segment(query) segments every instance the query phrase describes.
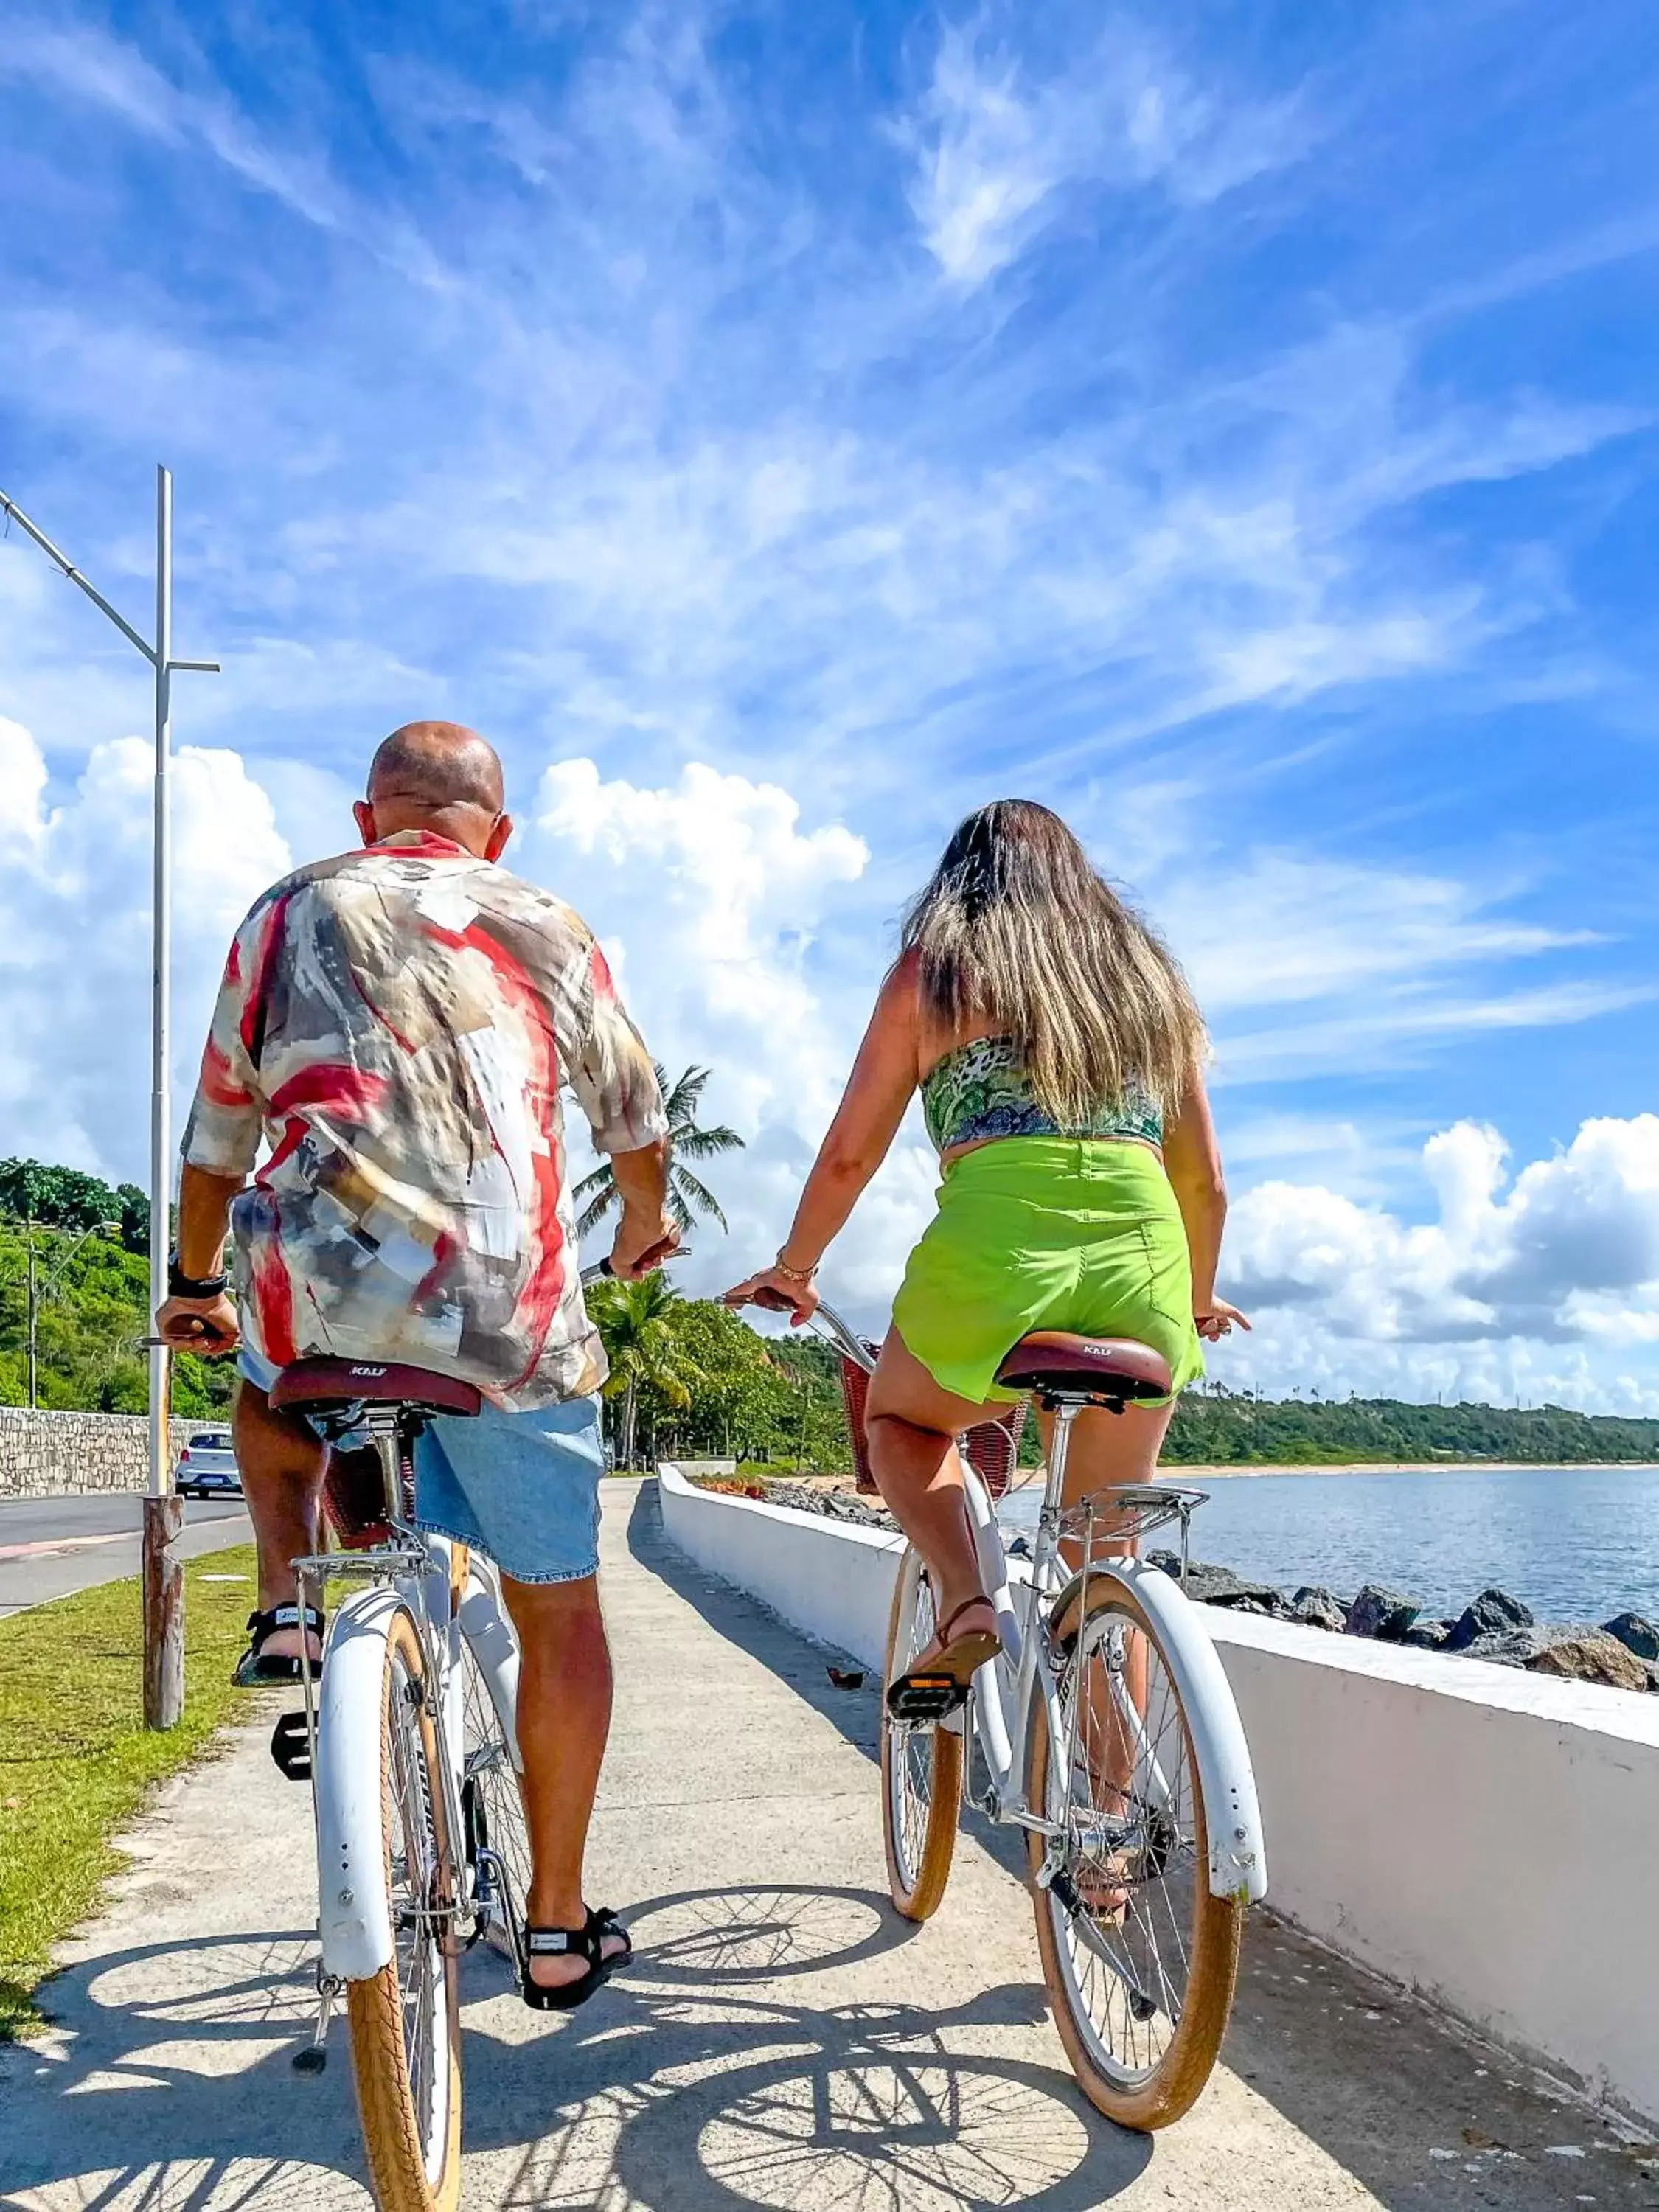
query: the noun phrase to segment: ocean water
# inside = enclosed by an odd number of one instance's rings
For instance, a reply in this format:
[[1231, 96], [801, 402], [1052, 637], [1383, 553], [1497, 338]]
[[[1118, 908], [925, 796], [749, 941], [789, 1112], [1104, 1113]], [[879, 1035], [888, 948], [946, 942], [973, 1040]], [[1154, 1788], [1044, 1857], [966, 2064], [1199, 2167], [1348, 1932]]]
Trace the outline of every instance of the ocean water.
[[[1540, 1619], [1604, 1620], [1628, 1607], [1659, 1621], [1659, 1469], [1573, 1466], [1510, 1470], [1461, 1468], [1419, 1473], [1231, 1475], [1207, 1480], [1166, 1469], [1170, 1480], [1206, 1490], [1209, 1501], [1194, 1515], [1191, 1555], [1294, 1589], [1299, 1583], [1324, 1583], [1346, 1599], [1365, 1581], [1383, 1582], [1419, 1599], [1429, 1614], [1455, 1614], [1481, 1588], [1495, 1583], [1528, 1603]], [[1029, 1488], [1007, 1500], [1006, 1518], [1022, 1524], [1035, 1517], [1036, 1493]], [[1160, 1531], [1153, 1544], [1174, 1541]]]

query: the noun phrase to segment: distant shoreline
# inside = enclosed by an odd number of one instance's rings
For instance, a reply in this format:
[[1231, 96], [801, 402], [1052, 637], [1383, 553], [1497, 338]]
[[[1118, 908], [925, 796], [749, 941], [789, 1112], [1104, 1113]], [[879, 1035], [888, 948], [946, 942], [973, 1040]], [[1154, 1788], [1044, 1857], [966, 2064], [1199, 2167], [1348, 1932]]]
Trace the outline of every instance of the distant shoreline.
[[1491, 1473], [1516, 1473], [1548, 1470], [1565, 1474], [1615, 1469], [1621, 1471], [1659, 1471], [1659, 1462], [1595, 1461], [1577, 1462], [1521, 1462], [1459, 1458], [1430, 1462], [1275, 1462], [1207, 1464], [1163, 1462], [1158, 1470], [1160, 1477], [1175, 1480], [1195, 1476], [1206, 1480], [1277, 1475], [1434, 1474], [1476, 1470]]

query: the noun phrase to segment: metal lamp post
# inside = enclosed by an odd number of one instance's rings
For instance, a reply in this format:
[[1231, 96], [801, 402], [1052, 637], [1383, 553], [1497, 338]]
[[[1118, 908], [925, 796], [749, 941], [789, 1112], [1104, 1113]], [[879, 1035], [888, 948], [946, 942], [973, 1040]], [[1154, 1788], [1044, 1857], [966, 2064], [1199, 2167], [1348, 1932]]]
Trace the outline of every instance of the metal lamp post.
[[[0, 509], [23, 530], [150, 663], [155, 672], [155, 750], [153, 842], [152, 1082], [150, 1104], [150, 1301], [152, 1313], [165, 1301], [170, 1224], [171, 1147], [167, 1085], [170, 1006], [170, 836], [168, 789], [171, 676], [179, 672], [219, 672], [218, 662], [176, 659], [172, 655], [172, 481], [169, 471], [157, 465], [155, 643], [149, 645], [13, 501], [0, 492]], [[177, 1723], [183, 1704], [183, 1583], [177, 1544], [183, 1526], [182, 1504], [172, 1489], [168, 1415], [170, 1354], [161, 1346], [149, 1350], [149, 1493], [143, 1504], [144, 1697], [146, 1726], [163, 1729]]]
[[71, 1256], [94, 1234], [107, 1237], [119, 1235], [120, 1223], [105, 1222], [86, 1228], [74, 1239], [46, 1276], [43, 1286], [38, 1283], [33, 1224], [30, 1223], [26, 1244], [27, 1265], [27, 1404], [32, 1410], [38, 1405], [38, 1357], [37, 1335], [40, 1306], [59, 1284]]

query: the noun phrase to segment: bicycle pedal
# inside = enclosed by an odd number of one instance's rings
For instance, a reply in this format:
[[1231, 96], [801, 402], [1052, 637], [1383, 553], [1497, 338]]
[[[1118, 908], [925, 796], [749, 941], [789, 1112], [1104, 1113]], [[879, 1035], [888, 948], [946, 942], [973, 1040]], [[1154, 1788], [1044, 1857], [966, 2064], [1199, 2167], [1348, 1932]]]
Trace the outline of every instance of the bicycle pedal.
[[887, 1699], [888, 1712], [897, 1721], [918, 1724], [938, 1723], [962, 1708], [967, 1695], [966, 1686], [947, 1674], [933, 1676], [914, 1676], [890, 1689]]
[[279, 1717], [271, 1736], [270, 1748], [273, 1762], [286, 1778], [295, 1782], [310, 1783], [313, 1772], [309, 1735], [304, 1711], [288, 1711]]

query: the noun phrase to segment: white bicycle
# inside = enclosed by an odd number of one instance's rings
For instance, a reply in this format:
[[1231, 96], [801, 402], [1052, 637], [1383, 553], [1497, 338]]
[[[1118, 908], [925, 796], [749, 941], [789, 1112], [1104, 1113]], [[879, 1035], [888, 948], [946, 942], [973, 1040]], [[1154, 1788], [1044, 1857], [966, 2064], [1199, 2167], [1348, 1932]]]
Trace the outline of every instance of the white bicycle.
[[294, 2062], [304, 2070], [321, 2070], [331, 2011], [343, 1999], [371, 2185], [380, 2212], [452, 2212], [459, 2198], [462, 2095], [458, 1977], [461, 1953], [483, 1938], [510, 1959], [520, 1974], [530, 1859], [515, 1725], [520, 1651], [493, 1562], [466, 1547], [413, 1526], [413, 1443], [433, 1414], [477, 1415], [483, 1401], [472, 1386], [408, 1365], [308, 1358], [284, 1370], [270, 1392], [274, 1406], [307, 1416], [331, 1439], [367, 1430], [380, 1475], [369, 1499], [328, 1494], [330, 1517], [346, 1547], [295, 1560], [301, 1605], [320, 1605], [325, 1581], [356, 1583], [329, 1621], [319, 1672], [304, 1671], [305, 1707], [278, 1721], [271, 1751], [284, 1773], [313, 1783], [319, 1875], [319, 2013], [311, 2044]]
[[[1025, 1338], [1003, 1361], [997, 1380], [1055, 1417], [1035, 1539], [1007, 1544], [984, 1485], [964, 1452], [967, 1496], [984, 1583], [996, 1609], [1002, 1652], [978, 1670], [966, 1705], [896, 1720], [884, 1708], [882, 1761], [884, 1832], [892, 1901], [902, 1914], [922, 1922], [939, 1907], [950, 1873], [971, 1737], [984, 1777], [971, 1798], [989, 1820], [1024, 1831], [1042, 1969], [1059, 2031], [1080, 2085], [1098, 2110], [1133, 2130], [1160, 2129], [1188, 2110], [1212, 2070], [1231, 2007], [1245, 1907], [1266, 1894], [1267, 1862], [1251, 1762], [1236, 1704], [1199, 1608], [1172, 1576], [1128, 1554], [1134, 1542], [1156, 1527], [1179, 1522], [1184, 1573], [1190, 1516], [1205, 1494], [1159, 1483], [1099, 1492], [1067, 1508], [1062, 1502], [1072, 1425], [1081, 1411], [1166, 1395], [1169, 1370], [1149, 1346], [1047, 1332]], [[901, 1560], [890, 1620], [885, 1680], [908, 1671], [933, 1636], [936, 1614], [927, 1567], [908, 1546]], [[832, 1309], [820, 1303], [812, 1324], [843, 1358], [870, 1371], [873, 1354]], [[941, 1684], [939, 1710], [955, 1695]]]

